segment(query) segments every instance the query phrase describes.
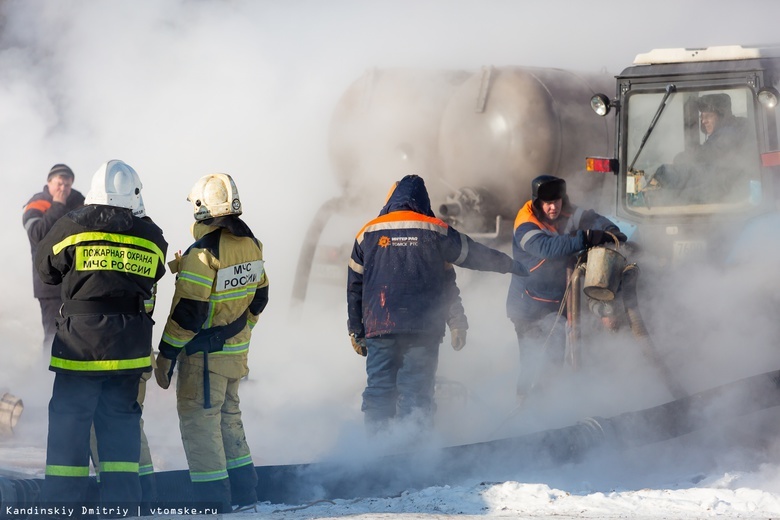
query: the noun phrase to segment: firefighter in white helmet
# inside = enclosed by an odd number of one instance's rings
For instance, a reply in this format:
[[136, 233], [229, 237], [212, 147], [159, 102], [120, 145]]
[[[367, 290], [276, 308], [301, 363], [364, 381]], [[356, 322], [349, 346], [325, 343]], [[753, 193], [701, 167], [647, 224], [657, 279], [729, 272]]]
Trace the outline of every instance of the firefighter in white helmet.
[[177, 404], [182, 438], [195, 497], [207, 504], [219, 503], [220, 512], [230, 512], [233, 505], [244, 508], [255, 506], [257, 477], [243, 429], [238, 392], [240, 380], [248, 374], [248, 355], [251, 331], [268, 302], [268, 280], [264, 268], [262, 244], [240, 217], [242, 208], [235, 182], [228, 174], [205, 175], [193, 186], [188, 199], [193, 205], [195, 221], [192, 230], [196, 242], [168, 265], [177, 276], [171, 311], [164, 330], [156, 361], [155, 377], [161, 388], [167, 388], [178, 359]]
[[95, 173], [83, 207], [70, 212], [60, 219], [40, 243], [35, 259], [36, 270], [44, 283], [60, 285], [63, 301], [52, 346], [50, 369], [56, 373], [49, 411], [46, 470], [41, 500], [42, 505], [79, 506], [86, 502], [89, 478], [90, 426], [94, 424], [100, 463], [100, 499], [102, 504], [120, 504], [131, 508], [142, 500], [139, 473], [141, 409], [137, 400], [141, 373], [151, 371], [152, 322], [144, 303], [152, 297], [155, 284], [164, 274], [167, 245], [160, 228], [146, 218], [141, 193], [142, 185], [137, 173], [122, 161], [113, 160], [105, 163]]

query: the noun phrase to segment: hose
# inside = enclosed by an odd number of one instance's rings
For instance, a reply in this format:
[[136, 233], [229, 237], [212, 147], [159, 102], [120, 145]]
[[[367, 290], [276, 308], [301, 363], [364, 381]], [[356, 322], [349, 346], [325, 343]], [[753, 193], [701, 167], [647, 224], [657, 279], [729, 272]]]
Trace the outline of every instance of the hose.
[[[255, 467], [258, 478], [257, 495], [259, 501], [277, 504], [305, 504], [313, 501], [388, 496], [413, 488], [452, 485], [486, 471], [492, 474], [503, 469], [513, 472], [580, 462], [595, 450], [608, 449], [616, 450], [629, 449], [682, 436], [706, 428], [714, 429], [738, 418], [780, 405], [780, 371], [772, 371], [729, 383], [651, 408], [623, 413], [609, 418], [589, 417], [569, 427], [547, 430], [515, 437], [444, 448], [433, 452], [413, 452], [348, 462], [338, 461]], [[13, 479], [0, 477], [0, 509], [9, 518], [22, 518], [28, 515], [23, 509], [37, 505], [43, 479]], [[188, 470], [155, 472], [159, 507], [194, 504], [199, 499], [193, 494]], [[97, 490], [95, 479], [90, 478], [90, 496], [94, 497]]]
[[645, 325], [639, 310], [636, 286], [640, 268], [635, 264], [629, 264], [622, 273], [622, 292], [624, 305], [632, 334], [636, 339], [644, 356], [659, 372], [671, 395], [677, 400], [689, 396], [678, 380], [671, 372], [656, 348]]

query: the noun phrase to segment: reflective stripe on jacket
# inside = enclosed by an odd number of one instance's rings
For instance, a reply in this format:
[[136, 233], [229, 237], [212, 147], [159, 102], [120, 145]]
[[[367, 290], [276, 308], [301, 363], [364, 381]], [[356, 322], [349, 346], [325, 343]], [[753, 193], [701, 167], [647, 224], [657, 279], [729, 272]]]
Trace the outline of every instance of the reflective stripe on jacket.
[[[24, 207], [22, 221], [29, 240], [32, 258], [34, 262], [38, 244], [58, 220], [70, 211], [83, 206], [84, 196], [76, 190], [72, 190], [65, 204], [54, 202], [48, 190], [48, 186], [44, 186], [43, 191], [33, 196]], [[34, 264], [32, 268], [33, 278], [33, 293], [35, 298], [60, 298], [60, 292], [58, 287], [43, 283], [35, 271]]]
[[[252, 329], [268, 301], [268, 278], [264, 268], [262, 243], [253, 236], [245, 224], [236, 217], [223, 217], [208, 225], [198, 221], [192, 229], [196, 241], [171, 267], [177, 274], [176, 285], [170, 314], [163, 333], [160, 349], [167, 351], [165, 355], [178, 354], [201, 331], [235, 322], [241, 316], [246, 314], [247, 323], [239, 333], [227, 339], [221, 351], [209, 354], [209, 370], [226, 377], [242, 377], [247, 369], [247, 356]], [[203, 353], [180, 356], [180, 362], [203, 366]]]
[[519, 211], [514, 222], [513, 255], [515, 260], [523, 264], [531, 273], [528, 277], [512, 276], [507, 299], [507, 313], [509, 318], [525, 316], [524, 306], [519, 303], [523, 297], [545, 303], [559, 303], [564, 296], [567, 283], [566, 276], [567, 263], [578, 252], [586, 249], [585, 229], [618, 229], [611, 221], [592, 210], [583, 210], [565, 201], [561, 214], [553, 224], [536, 216], [532, 202], [528, 200]]
[[58, 221], [39, 245], [35, 260], [36, 270], [44, 283], [60, 286], [63, 301], [66, 309], [72, 301], [74, 311], [58, 318], [58, 329], [52, 345], [51, 370], [57, 371], [98, 374], [143, 372], [149, 370], [153, 321], [144, 309], [144, 301], [151, 298], [155, 283], [163, 276], [167, 246], [160, 229], [150, 219], [134, 217], [129, 209], [100, 205], [88, 205], [69, 213]]
[[415, 333], [442, 337], [453, 298], [454, 276], [447, 274], [447, 263], [471, 269], [506, 273], [512, 269], [512, 260], [505, 254], [473, 241], [433, 215], [423, 181], [417, 176], [408, 176], [401, 180], [378, 217], [366, 224], [357, 235], [349, 262], [347, 295], [348, 309], [348, 331], [359, 336], [373, 337], [385, 334]]

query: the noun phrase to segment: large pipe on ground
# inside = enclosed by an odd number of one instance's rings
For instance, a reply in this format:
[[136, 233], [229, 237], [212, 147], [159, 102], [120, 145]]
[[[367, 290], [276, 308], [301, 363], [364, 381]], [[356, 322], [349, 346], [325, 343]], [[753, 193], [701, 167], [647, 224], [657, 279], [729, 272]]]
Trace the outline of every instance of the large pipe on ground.
[[[259, 480], [257, 491], [259, 500], [273, 503], [299, 504], [322, 499], [348, 499], [360, 497], [393, 495], [410, 488], [457, 483], [470, 476], [479, 476], [482, 469], [516, 471], [522, 468], [549, 467], [581, 461], [595, 449], [628, 449], [674, 438], [705, 428], [720, 426], [726, 421], [780, 405], [780, 371], [773, 371], [740, 380], [647, 409], [624, 413], [610, 418], [592, 417], [571, 426], [515, 437], [446, 448], [425, 453], [413, 453], [374, 458], [350, 465], [343, 462], [321, 462], [308, 464], [265, 466], [256, 467]], [[42, 481], [38, 479], [18, 480], [0, 478], [0, 506], [3, 512], [37, 506], [37, 494]], [[196, 497], [192, 494], [187, 470], [161, 472], [156, 475], [160, 508], [172, 504], [196, 504]]]

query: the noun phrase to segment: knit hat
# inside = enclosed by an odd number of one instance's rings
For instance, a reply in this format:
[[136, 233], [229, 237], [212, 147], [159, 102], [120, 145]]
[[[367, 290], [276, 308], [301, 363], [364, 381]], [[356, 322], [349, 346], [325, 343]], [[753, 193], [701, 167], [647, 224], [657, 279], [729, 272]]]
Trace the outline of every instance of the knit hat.
[[68, 177], [72, 179], [76, 177], [71, 169], [71, 168], [64, 164], [55, 164], [51, 169], [48, 174], [47, 181], [52, 179], [53, 177], [58, 176]]

